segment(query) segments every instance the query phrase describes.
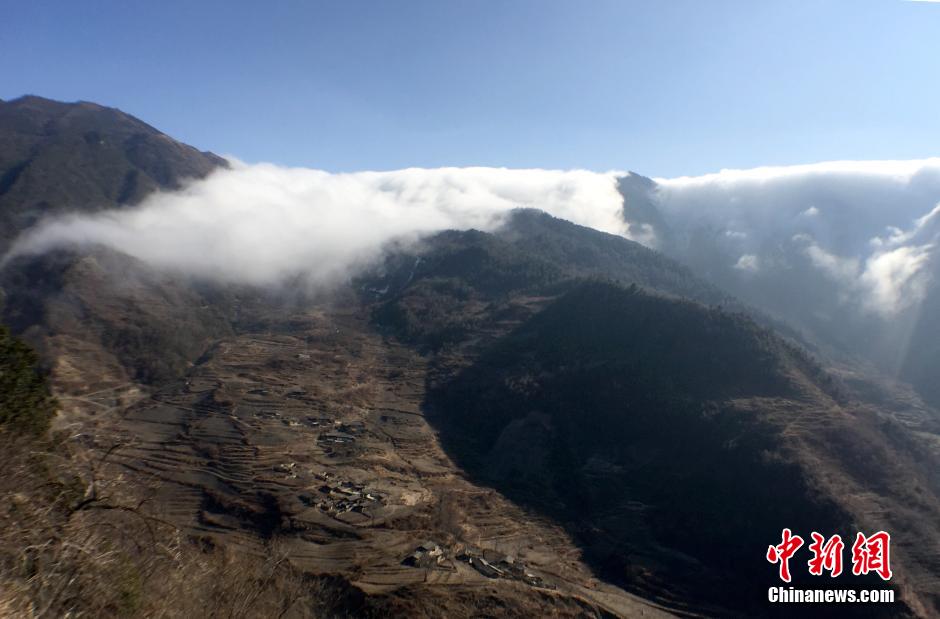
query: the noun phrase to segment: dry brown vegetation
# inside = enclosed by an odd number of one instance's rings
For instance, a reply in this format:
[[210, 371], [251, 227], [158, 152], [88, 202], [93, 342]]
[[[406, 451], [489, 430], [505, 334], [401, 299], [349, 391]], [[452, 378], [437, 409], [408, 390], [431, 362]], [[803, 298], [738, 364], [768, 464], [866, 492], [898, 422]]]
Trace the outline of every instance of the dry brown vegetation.
[[187, 539], [178, 529], [156, 515], [149, 504], [150, 488], [130, 483], [106, 461], [67, 441], [56, 443], [0, 435], [6, 465], [0, 487], [0, 617], [195, 617], [308, 617], [328, 614], [324, 607], [336, 602], [329, 583], [296, 573], [275, 539], [269, 543], [266, 556], [254, 556]]
[[[105, 458], [68, 441], [52, 442], [0, 434], [0, 445], [7, 464], [0, 486], [0, 618], [88, 617], [229, 618], [255, 617], [272, 618], [355, 617], [532, 616], [533, 596], [523, 588], [407, 586], [389, 595], [365, 595], [342, 578], [304, 574], [289, 563], [288, 550], [274, 537], [260, 555], [190, 537], [156, 515], [150, 501], [151, 488], [132, 482]], [[549, 606], [558, 617], [602, 616], [603, 612], [579, 599], [542, 593], [536, 606]], [[457, 534], [458, 508], [455, 497], [445, 497], [437, 509], [437, 518]]]

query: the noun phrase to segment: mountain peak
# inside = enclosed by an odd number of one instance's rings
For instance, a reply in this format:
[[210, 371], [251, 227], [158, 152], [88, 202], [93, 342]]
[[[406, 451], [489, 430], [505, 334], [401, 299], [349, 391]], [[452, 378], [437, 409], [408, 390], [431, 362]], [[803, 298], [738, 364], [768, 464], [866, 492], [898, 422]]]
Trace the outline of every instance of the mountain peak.
[[186, 179], [204, 177], [216, 168], [229, 165], [223, 158], [174, 140], [154, 127], [118, 109], [84, 101], [68, 103], [33, 95], [25, 95], [0, 104], [0, 249], [18, 233], [43, 217], [66, 211], [93, 211], [136, 203], [153, 191], [178, 188]]

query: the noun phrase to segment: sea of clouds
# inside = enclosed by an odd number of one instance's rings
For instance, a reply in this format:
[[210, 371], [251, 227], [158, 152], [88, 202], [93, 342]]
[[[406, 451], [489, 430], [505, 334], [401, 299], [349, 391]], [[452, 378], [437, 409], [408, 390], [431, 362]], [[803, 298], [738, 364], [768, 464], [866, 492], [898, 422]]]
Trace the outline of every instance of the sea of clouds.
[[940, 158], [908, 161], [831, 162], [807, 165], [723, 171], [705, 176], [655, 179], [646, 196], [656, 215], [649, 224], [624, 221], [624, 198], [618, 191], [618, 180], [624, 173], [471, 167], [344, 173], [230, 161], [231, 165], [177, 191], [155, 193], [137, 207], [45, 220], [17, 240], [7, 258], [63, 247], [106, 245], [156, 266], [239, 283], [271, 284], [303, 272], [313, 284], [336, 282], [379, 257], [390, 242], [417, 238], [445, 229], [495, 230], [515, 207], [533, 207], [576, 223], [631, 238], [685, 261], [738, 294], [744, 286], [762, 279], [804, 278], [827, 283], [841, 302], [865, 312], [888, 317], [920, 301], [931, 281], [940, 225]]
[[46, 220], [15, 242], [7, 258], [39, 253], [58, 247], [104, 245], [146, 261], [152, 265], [195, 275], [248, 284], [274, 284], [302, 273], [312, 285], [334, 283], [376, 259], [390, 242], [413, 239], [445, 229], [491, 230], [499, 226], [511, 209], [534, 206], [561, 218], [618, 235], [625, 232], [615, 174], [532, 169], [470, 168], [411, 169], [383, 172], [331, 173], [319, 170], [260, 164], [249, 165], [230, 159], [231, 168], [218, 170], [203, 180], [192, 182], [179, 191], [154, 193], [137, 207]]
[[815, 272], [805, 274], [827, 278], [844, 299], [867, 311], [889, 316], [921, 301], [930, 280], [940, 227], [940, 159], [900, 161], [844, 161], [795, 166], [723, 171], [712, 175], [657, 180], [656, 203], [668, 228], [658, 231], [657, 242], [662, 250], [681, 255], [703, 240], [717, 250], [710, 257], [713, 270], [738, 279], [770, 278], [805, 269], [807, 262]]

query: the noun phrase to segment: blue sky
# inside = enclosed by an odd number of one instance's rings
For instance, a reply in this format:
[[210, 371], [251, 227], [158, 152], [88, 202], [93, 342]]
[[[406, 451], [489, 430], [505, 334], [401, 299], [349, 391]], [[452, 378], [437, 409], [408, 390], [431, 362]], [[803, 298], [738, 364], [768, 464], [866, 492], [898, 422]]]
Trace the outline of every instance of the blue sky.
[[118, 107], [195, 146], [247, 160], [316, 167], [334, 171], [456, 165], [634, 170], [652, 176], [696, 175], [724, 168], [848, 159], [906, 159], [940, 155], [940, 3], [893, 0], [618, 0], [444, 0], [305, 1], [17, 2], [2, 0], [0, 26], [0, 99], [31, 93], [64, 100], [84, 99]]

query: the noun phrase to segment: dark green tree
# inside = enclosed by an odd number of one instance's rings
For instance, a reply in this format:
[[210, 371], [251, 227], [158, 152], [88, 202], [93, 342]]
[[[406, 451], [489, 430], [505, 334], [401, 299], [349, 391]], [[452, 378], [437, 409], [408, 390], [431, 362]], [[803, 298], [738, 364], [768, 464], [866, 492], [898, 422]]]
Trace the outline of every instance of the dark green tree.
[[19, 433], [42, 434], [47, 430], [57, 407], [57, 403], [50, 393], [45, 377], [39, 366], [37, 355], [29, 346], [11, 335], [7, 327], [0, 325], [0, 428]]

